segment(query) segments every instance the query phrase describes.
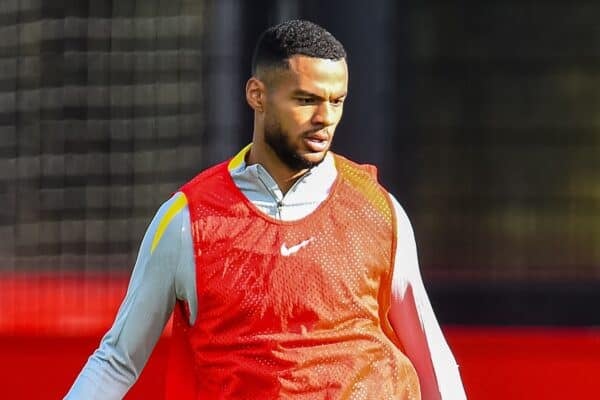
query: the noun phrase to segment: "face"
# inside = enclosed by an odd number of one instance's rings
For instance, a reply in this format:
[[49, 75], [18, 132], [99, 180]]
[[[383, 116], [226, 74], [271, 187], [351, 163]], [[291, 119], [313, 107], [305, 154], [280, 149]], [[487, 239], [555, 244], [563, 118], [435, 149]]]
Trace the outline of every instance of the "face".
[[335, 130], [342, 116], [344, 101], [347, 95], [348, 73], [345, 60], [336, 61], [297, 55], [289, 59], [289, 70], [278, 70], [272, 73], [277, 75], [266, 84], [266, 100], [264, 112], [263, 138], [266, 145], [283, 165], [294, 172], [313, 167], [322, 162], [331, 145]]

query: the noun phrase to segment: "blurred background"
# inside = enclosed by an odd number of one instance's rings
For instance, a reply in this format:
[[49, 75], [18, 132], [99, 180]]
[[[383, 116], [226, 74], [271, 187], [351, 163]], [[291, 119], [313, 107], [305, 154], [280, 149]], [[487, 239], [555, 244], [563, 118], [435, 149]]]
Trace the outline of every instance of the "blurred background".
[[[419, 249], [422, 273], [435, 310], [458, 360], [470, 399], [584, 398], [600, 389], [593, 372], [600, 367], [600, 315], [596, 308], [600, 293], [600, 3], [592, 1], [418, 1], [409, 3], [392, 1], [206, 0], [158, 0], [84, 1], [0, 0], [0, 352], [3, 356], [0, 377], [6, 398], [61, 398], [112, 321], [123, 296], [141, 238], [155, 211], [179, 186], [207, 166], [231, 156], [251, 140], [252, 117], [243, 94], [255, 40], [266, 27], [283, 20], [300, 17], [322, 24], [344, 43], [349, 56], [350, 92], [333, 149], [358, 161], [378, 165], [381, 180], [399, 200], [411, 217]], [[169, 337], [167, 329], [141, 378], [127, 398], [159, 398]]]

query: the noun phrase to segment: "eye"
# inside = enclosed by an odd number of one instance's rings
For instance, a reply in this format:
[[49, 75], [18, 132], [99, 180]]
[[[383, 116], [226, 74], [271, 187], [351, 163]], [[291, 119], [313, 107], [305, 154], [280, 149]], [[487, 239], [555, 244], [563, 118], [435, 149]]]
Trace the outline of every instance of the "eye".
[[315, 103], [315, 99], [311, 97], [297, 97], [296, 100], [300, 105], [311, 105]]
[[341, 106], [344, 102], [344, 98], [336, 98], [338, 99], [333, 99], [331, 102], [332, 105], [337, 106]]

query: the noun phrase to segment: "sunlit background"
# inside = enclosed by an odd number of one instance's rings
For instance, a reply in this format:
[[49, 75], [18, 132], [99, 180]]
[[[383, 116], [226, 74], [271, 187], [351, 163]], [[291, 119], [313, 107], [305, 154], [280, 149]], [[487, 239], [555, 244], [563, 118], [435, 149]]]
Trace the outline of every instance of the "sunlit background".
[[[261, 30], [277, 22], [299, 16], [322, 24], [344, 43], [349, 57], [350, 93], [336, 137], [333, 149], [358, 161], [378, 165], [381, 180], [400, 201], [411, 217], [419, 249], [422, 273], [432, 301], [458, 361], [470, 399], [579, 398], [600, 389], [592, 371], [600, 367], [600, 313], [596, 311], [600, 290], [600, 2], [518, 1], [443, 2], [257, 0], [253, 1], [160, 0], [82, 1], [0, 0], [0, 339], [2, 398], [57, 398], [64, 394], [113, 318], [123, 296], [141, 238], [155, 211], [180, 185], [207, 166], [230, 157], [251, 140], [252, 116], [242, 94], [254, 44]], [[141, 379], [127, 398], [159, 398], [169, 337], [167, 330]], [[569, 384], [548, 383], [567, 376]]]

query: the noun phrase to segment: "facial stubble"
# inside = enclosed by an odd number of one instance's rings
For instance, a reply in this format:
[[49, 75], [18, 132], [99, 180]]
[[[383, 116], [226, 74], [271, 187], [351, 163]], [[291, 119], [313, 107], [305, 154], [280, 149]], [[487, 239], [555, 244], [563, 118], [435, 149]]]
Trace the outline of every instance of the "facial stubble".
[[320, 164], [324, 159], [324, 155], [320, 160], [312, 161], [303, 156], [299, 151], [295, 149], [293, 145], [290, 141], [290, 137], [289, 133], [283, 130], [278, 122], [265, 126], [264, 133], [265, 142], [273, 151], [283, 164], [284, 163], [290, 169], [299, 171], [312, 168]]

